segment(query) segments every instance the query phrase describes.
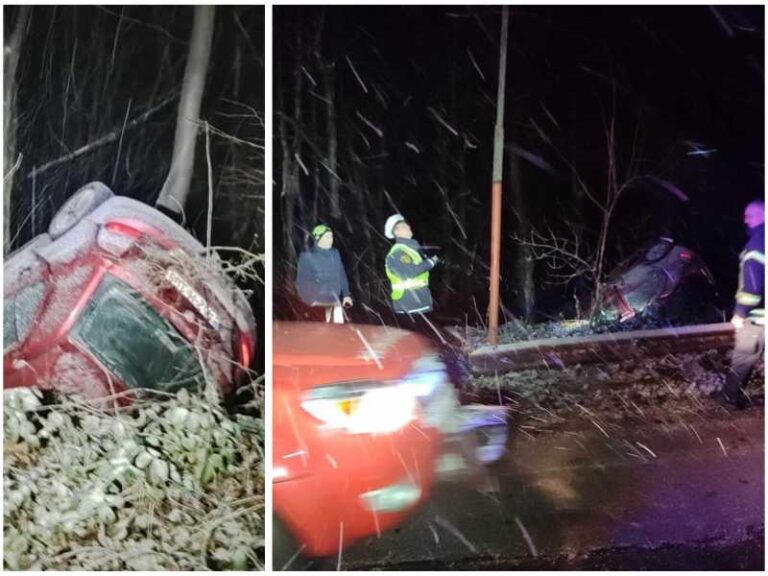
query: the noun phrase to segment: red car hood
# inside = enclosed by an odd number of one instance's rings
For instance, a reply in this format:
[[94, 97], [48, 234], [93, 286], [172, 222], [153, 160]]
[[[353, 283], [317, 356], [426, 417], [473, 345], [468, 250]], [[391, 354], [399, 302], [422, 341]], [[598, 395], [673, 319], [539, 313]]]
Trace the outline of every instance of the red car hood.
[[314, 322], [276, 322], [273, 326], [273, 364], [277, 370], [286, 369], [303, 373], [301, 378], [302, 384], [320, 384], [324, 381], [343, 380], [352, 373], [356, 379], [369, 377], [383, 379], [400, 377], [407, 372], [415, 359], [430, 351], [428, 343], [416, 334], [391, 327], [356, 324], [339, 325]]

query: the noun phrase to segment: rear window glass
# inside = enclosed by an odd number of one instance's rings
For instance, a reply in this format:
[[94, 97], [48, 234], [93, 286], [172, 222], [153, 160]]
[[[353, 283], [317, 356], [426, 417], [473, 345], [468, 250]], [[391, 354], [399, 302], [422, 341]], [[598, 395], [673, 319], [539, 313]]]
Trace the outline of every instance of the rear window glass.
[[197, 353], [177, 331], [129, 286], [107, 274], [73, 330], [73, 337], [84, 345], [129, 388], [147, 388], [171, 392], [183, 388], [195, 388], [205, 382]]
[[12, 297], [4, 299], [3, 345], [5, 349], [26, 338], [34, 322], [39, 308], [45, 294], [45, 285], [41, 281], [25, 287]]

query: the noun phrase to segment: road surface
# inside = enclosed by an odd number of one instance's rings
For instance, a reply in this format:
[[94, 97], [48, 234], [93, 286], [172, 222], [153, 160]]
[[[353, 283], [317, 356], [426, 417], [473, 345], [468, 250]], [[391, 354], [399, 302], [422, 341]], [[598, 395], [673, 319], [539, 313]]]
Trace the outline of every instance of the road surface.
[[512, 427], [508, 455], [491, 472], [496, 492], [480, 492], [458, 484], [438, 486], [430, 502], [401, 528], [362, 542], [345, 551], [341, 557], [309, 564], [314, 569], [434, 569], [653, 569], [764, 569], [764, 411], [757, 407], [737, 414], [713, 404], [702, 411], [693, 412], [673, 425], [659, 421], [624, 422], [576, 418], [537, 430], [535, 421], [518, 422]]

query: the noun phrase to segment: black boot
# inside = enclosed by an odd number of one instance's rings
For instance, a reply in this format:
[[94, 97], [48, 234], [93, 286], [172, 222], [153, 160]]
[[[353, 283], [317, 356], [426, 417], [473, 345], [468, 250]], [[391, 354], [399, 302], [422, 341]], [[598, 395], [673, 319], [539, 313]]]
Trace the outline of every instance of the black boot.
[[721, 404], [729, 408], [737, 410], [745, 410], [750, 404], [748, 397], [739, 388], [735, 391], [727, 390], [724, 389], [721, 394], [720, 399]]

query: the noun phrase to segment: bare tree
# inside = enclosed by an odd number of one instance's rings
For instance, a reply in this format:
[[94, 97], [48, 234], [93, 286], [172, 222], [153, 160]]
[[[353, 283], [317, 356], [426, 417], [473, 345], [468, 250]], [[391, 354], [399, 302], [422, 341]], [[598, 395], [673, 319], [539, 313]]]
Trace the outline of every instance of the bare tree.
[[337, 150], [338, 146], [337, 141], [337, 133], [335, 103], [335, 66], [331, 63], [321, 61], [320, 64], [322, 68], [323, 76], [323, 83], [325, 88], [327, 135], [328, 140], [327, 144], [328, 166], [330, 190], [330, 210], [332, 218], [337, 219], [341, 217], [339, 190]]
[[[517, 303], [518, 307], [522, 312], [526, 321], [531, 321], [533, 317], [535, 304], [534, 260], [529, 244], [521, 243], [516, 246], [514, 258], [514, 271], [513, 282], [518, 286]], [[523, 193], [521, 171], [519, 157], [515, 152], [508, 152], [509, 172], [509, 184], [510, 199], [517, 221], [517, 228], [521, 236], [529, 237], [531, 230], [531, 223]]]
[[[295, 262], [297, 256], [294, 242], [295, 208], [300, 195], [300, 178], [299, 174], [301, 137], [303, 76], [301, 72], [304, 59], [301, 26], [296, 33], [296, 62], [294, 75], [293, 106], [293, 113], [292, 117], [288, 115], [286, 100], [288, 99], [282, 90], [278, 90], [278, 100], [281, 111], [278, 124], [283, 155], [282, 170], [282, 184], [281, 197], [284, 207], [284, 238], [289, 262]], [[289, 136], [288, 128], [289, 122], [293, 130], [293, 135]]]
[[640, 164], [642, 155], [638, 148], [639, 122], [636, 126], [631, 151], [621, 158], [616, 132], [615, 92], [611, 115], [605, 127], [606, 157], [606, 181], [600, 192], [592, 189], [580, 175], [574, 163], [567, 159], [550, 140], [546, 140], [570, 169], [574, 185], [579, 191], [579, 195], [593, 203], [600, 210], [600, 229], [594, 244], [584, 241], [581, 226], [570, 226], [570, 235], [547, 228], [546, 232], [530, 228], [527, 234], [512, 237], [528, 249], [534, 260], [545, 263], [551, 282], [565, 284], [578, 277], [585, 277], [592, 285], [592, 295], [589, 316], [593, 318], [601, 303], [603, 286], [606, 273], [606, 255], [611, 226], [619, 201], [627, 190], [638, 187], [643, 182], [650, 183], [684, 203], [689, 198], [673, 184], [656, 176], [649, 170], [643, 171]]
[[199, 116], [210, 54], [214, 25], [215, 6], [211, 5], [196, 5], [194, 13], [194, 20], [177, 117], [174, 145], [170, 170], [159, 196], [156, 205], [178, 214], [182, 213], [189, 192], [193, 171], [197, 133], [200, 122]]
[[19, 10], [12, 34], [10, 35], [4, 48], [4, 177], [3, 181], [4, 189], [4, 254], [8, 254], [11, 243], [11, 202], [14, 174], [19, 168], [21, 161], [21, 155], [16, 159], [16, 146], [17, 112], [16, 108], [17, 90], [16, 73], [18, 65], [23, 37], [26, 29], [31, 7], [27, 5], [22, 5]]

